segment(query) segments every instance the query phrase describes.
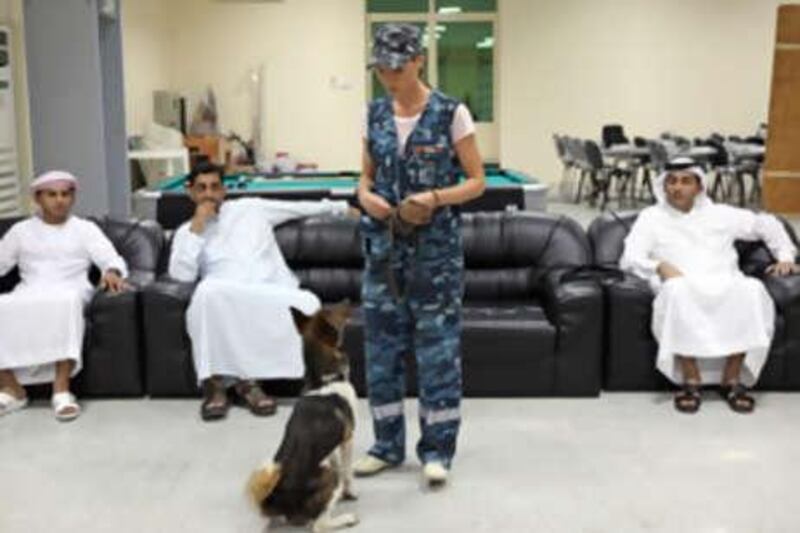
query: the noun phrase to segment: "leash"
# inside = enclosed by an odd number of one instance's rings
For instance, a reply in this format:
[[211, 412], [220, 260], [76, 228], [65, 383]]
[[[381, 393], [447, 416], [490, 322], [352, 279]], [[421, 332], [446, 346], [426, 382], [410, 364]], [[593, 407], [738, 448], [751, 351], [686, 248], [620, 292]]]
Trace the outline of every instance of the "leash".
[[407, 283], [404, 283], [402, 291], [399, 285], [394, 267], [396, 256], [396, 249], [395, 245], [398, 237], [402, 237], [406, 239], [417, 241], [417, 235], [416, 228], [412, 225], [405, 222], [400, 217], [397, 209], [394, 209], [388, 220], [389, 240], [389, 255], [386, 263], [384, 275], [391, 295], [395, 303], [401, 305], [407, 301]]

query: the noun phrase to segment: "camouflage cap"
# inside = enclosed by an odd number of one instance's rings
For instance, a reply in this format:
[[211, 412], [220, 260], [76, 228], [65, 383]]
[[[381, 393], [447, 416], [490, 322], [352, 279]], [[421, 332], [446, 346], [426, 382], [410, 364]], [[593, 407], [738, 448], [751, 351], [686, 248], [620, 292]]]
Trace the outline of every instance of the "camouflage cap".
[[394, 70], [402, 68], [408, 61], [422, 54], [422, 44], [421, 40], [422, 32], [419, 27], [405, 23], [388, 23], [379, 27], [375, 33], [371, 57], [367, 64], [368, 68], [383, 66]]

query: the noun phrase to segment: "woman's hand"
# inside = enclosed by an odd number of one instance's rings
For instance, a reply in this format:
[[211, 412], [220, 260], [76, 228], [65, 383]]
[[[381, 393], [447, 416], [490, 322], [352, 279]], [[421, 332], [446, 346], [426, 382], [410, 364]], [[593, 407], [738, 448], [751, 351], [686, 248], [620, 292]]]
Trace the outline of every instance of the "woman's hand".
[[378, 220], [384, 220], [388, 218], [392, 211], [392, 207], [384, 198], [377, 194], [370, 191], [362, 190], [359, 193], [359, 201], [363, 209], [372, 217]]
[[436, 194], [432, 191], [423, 191], [425, 192], [416, 193], [407, 197], [406, 201], [422, 205], [432, 210], [438, 207], [438, 199]]
[[376, 171], [371, 159], [366, 141], [364, 141], [362, 152], [362, 174], [358, 189], [358, 200], [362, 208], [373, 218], [381, 221], [386, 219], [392, 214], [392, 206], [382, 197], [372, 191]]

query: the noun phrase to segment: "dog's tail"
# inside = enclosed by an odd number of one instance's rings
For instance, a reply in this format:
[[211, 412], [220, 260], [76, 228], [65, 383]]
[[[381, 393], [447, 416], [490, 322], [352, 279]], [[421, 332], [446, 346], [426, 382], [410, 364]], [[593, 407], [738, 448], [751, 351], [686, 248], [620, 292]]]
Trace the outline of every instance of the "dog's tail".
[[251, 500], [257, 508], [261, 508], [263, 502], [270, 496], [277, 486], [280, 481], [282, 473], [281, 465], [277, 463], [272, 463], [264, 465], [252, 473], [247, 484], [247, 492]]

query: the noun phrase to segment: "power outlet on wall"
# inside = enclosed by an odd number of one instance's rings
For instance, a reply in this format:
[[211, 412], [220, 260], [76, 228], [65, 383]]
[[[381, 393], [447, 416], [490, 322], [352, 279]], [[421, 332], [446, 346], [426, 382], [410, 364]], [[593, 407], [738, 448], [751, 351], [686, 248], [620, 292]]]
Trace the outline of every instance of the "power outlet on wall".
[[353, 85], [352, 81], [345, 77], [337, 75], [330, 76], [329, 84], [331, 89], [335, 90], [344, 91], [349, 91], [353, 89]]

